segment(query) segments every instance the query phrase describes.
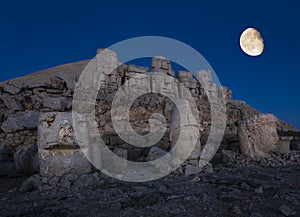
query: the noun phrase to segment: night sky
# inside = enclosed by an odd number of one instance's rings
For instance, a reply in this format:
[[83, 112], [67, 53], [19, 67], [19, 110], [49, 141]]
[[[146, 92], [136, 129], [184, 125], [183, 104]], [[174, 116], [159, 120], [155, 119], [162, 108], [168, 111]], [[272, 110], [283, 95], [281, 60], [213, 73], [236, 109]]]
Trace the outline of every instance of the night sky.
[[[0, 24], [1, 28], [0, 41], [0, 81], [6, 80], [58, 65], [81, 60], [93, 58], [97, 48], [107, 47], [122, 40], [139, 36], [160, 36], [169, 37], [183, 42], [194, 48], [206, 58], [214, 69], [222, 84], [228, 86], [233, 92], [233, 97], [244, 101], [262, 112], [274, 113], [275, 115], [300, 129], [300, 111], [299, 88], [300, 72], [299, 68], [300, 58], [300, 1], [294, 0], [270, 1], [168, 1], [54, 1], [32, 1], [2, 1], [0, 8]], [[265, 49], [263, 55], [256, 57], [250, 57], [243, 53], [239, 46], [239, 36], [246, 27], [254, 27], [260, 31], [265, 43]]]

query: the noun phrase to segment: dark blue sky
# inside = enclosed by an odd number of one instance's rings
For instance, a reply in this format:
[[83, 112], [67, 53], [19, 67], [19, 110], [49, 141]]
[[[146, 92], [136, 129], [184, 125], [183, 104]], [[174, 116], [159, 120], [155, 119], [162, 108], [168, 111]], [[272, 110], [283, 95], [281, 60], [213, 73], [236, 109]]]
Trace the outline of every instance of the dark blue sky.
[[[294, 125], [300, 130], [300, 111], [299, 88], [300, 72], [299, 68], [300, 58], [300, 47], [299, 43], [300, 33], [300, 1], [294, 0], [270, 1], [265, 2], [254, 0], [248, 1], [126, 1], [34, 1], [2, 1], [0, 7], [0, 25], [1, 29], [0, 40], [0, 81], [31, 73], [43, 69], [65, 63], [77, 61], [94, 57], [96, 49], [102, 47], [107, 47], [119, 41], [133, 37], [152, 35], [170, 37], [188, 44], [200, 52], [210, 63], [219, 77], [221, 83], [228, 86], [232, 89], [234, 98], [244, 100], [254, 107], [261, 111], [274, 113], [280, 118]], [[239, 36], [246, 27], [254, 27], [260, 31], [265, 43], [264, 53], [258, 57], [250, 57], [243, 53], [239, 47]]]

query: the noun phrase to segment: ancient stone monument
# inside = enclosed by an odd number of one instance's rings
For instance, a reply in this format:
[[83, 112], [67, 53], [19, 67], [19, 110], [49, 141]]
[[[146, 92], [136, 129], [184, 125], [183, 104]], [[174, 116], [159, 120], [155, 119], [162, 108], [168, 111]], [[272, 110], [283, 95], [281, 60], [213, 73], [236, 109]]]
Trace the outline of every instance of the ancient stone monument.
[[[180, 121], [178, 109], [170, 98], [179, 96], [183, 94], [181, 85], [188, 89], [195, 104], [193, 109], [197, 111], [197, 120], [199, 120], [199, 133], [197, 145], [189, 157], [177, 171], [182, 174], [191, 175], [205, 170], [199, 166], [200, 156], [208, 139], [211, 126], [211, 105], [209, 97], [225, 94], [226, 102], [226, 125], [225, 132], [220, 149], [217, 154], [222, 154], [225, 163], [235, 163], [239, 156], [243, 155], [252, 159], [269, 157], [273, 154], [288, 154], [290, 150], [290, 144], [298, 144], [299, 138], [295, 129], [287, 124], [277, 119], [274, 115], [262, 114], [242, 101], [232, 99], [232, 92], [226, 87], [218, 87], [212, 82], [211, 73], [207, 70], [196, 72], [179, 71], [174, 74], [170, 61], [163, 57], [153, 57], [150, 68], [133, 65], [118, 64], [116, 54], [106, 61], [98, 62], [97, 69], [104, 72], [103, 77], [95, 79], [101, 83], [96, 99], [95, 114], [98, 131], [104, 134], [102, 138], [111, 151], [120, 157], [132, 161], [151, 161], [164, 155], [172, 149], [181, 130], [185, 127]], [[95, 170], [82, 152], [86, 150], [79, 147], [78, 140], [75, 136], [72, 121], [72, 100], [77, 81], [88, 61], [83, 61], [56, 67], [26, 76], [0, 83], [0, 147], [0, 160], [13, 162], [18, 172], [34, 173], [39, 170], [40, 175], [49, 177], [88, 174]], [[118, 90], [123, 84], [127, 85], [126, 91], [141, 91], [137, 85], [144, 81], [135, 77], [143, 75], [147, 77], [148, 73], [158, 73], [167, 75], [163, 81], [153, 75], [148, 87], [150, 92], [139, 97], [133, 101], [128, 117], [130, 127], [139, 137], [150, 131], [152, 127], [163, 124], [166, 128], [162, 138], [152, 147], [133, 147], [116, 133], [111, 115], [111, 105]], [[171, 82], [173, 78], [178, 79], [178, 85]], [[202, 85], [195, 79], [196, 77], [202, 81], [204, 85]], [[87, 97], [83, 91], [81, 97]], [[108, 75], [107, 71], [114, 71]], [[111, 159], [112, 165], [115, 159]], [[100, 49], [97, 54], [104, 50]]]

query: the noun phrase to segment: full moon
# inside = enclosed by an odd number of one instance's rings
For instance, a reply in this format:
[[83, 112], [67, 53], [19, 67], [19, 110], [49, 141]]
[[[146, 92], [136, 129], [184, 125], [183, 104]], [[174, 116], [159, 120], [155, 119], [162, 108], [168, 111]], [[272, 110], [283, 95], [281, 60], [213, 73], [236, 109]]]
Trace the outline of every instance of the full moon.
[[263, 54], [262, 53], [264, 49], [264, 45], [263, 40], [258, 30], [257, 30], [253, 28], [246, 28], [248, 29], [244, 30], [240, 37], [240, 46], [243, 51], [247, 54], [251, 56], [257, 56], [261, 54]]

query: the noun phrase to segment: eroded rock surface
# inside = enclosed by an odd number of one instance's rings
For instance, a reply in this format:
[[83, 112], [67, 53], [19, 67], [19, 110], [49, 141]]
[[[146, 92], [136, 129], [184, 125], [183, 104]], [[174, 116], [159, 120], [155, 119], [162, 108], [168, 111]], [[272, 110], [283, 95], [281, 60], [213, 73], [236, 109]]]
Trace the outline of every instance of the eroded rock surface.
[[279, 143], [279, 137], [277, 133], [277, 127], [278, 119], [274, 115], [270, 114], [260, 114], [262, 115], [257, 115], [247, 119], [241, 122], [238, 133], [240, 140], [241, 147], [241, 151], [244, 155], [249, 156], [253, 158], [260, 157], [270, 157], [272, 153], [276, 152], [279, 146], [278, 141]]

